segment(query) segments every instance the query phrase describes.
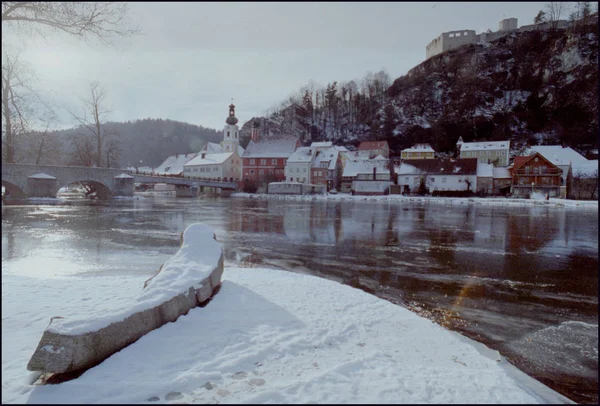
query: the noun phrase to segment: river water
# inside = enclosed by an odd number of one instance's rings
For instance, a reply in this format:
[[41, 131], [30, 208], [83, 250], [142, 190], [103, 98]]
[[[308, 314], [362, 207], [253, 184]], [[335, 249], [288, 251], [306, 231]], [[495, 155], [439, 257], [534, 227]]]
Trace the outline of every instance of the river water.
[[416, 202], [305, 201], [204, 197], [180, 200], [167, 195], [144, 198], [103, 201], [73, 200], [4, 202], [2, 208], [2, 274], [34, 275], [41, 273], [94, 277], [112, 274], [150, 275], [179, 248], [179, 234], [191, 223], [203, 222], [213, 227], [224, 249], [226, 264], [253, 267], [274, 267], [311, 274], [348, 284], [408, 308], [450, 329], [458, 331], [499, 351], [522, 370], [577, 402], [598, 403], [598, 210], [572, 208], [483, 206], [472, 204], [449, 206], [443, 204]]

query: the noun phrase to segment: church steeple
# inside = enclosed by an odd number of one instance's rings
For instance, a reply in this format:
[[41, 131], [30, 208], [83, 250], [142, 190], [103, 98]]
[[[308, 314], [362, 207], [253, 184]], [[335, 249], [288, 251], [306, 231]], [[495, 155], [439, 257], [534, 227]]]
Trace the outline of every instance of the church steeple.
[[233, 100], [232, 98], [232, 102], [229, 106], [229, 115], [226, 120], [226, 123], [230, 125], [234, 125], [237, 124], [238, 120], [235, 116], [235, 105], [233, 104]]
[[235, 106], [232, 101], [229, 107], [229, 115], [226, 120], [226, 124], [223, 131], [223, 140], [222, 144], [221, 144], [226, 152], [233, 152], [237, 150], [239, 143], [239, 129], [237, 126], [238, 120], [235, 116]]

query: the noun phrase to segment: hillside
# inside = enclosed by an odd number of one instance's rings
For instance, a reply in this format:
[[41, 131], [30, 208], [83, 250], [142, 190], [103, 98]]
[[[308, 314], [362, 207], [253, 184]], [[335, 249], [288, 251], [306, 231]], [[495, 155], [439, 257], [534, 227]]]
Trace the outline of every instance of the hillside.
[[[581, 151], [597, 146], [598, 120], [598, 42], [596, 13], [590, 24], [572, 29], [543, 30], [513, 33], [488, 44], [470, 44], [430, 58], [393, 82], [385, 92], [377, 92], [376, 83], [363, 80], [363, 85], [352, 93], [353, 82], [332, 89], [301, 92], [268, 117], [260, 119], [266, 137], [278, 137], [282, 134], [299, 134], [303, 142], [329, 140], [339, 143], [354, 144], [361, 140], [387, 139], [395, 153], [418, 142], [428, 142], [439, 152], [451, 152], [460, 135], [464, 141], [510, 139], [515, 150], [527, 144], [561, 143]], [[253, 119], [243, 125], [242, 136], [248, 136]]]
[[[144, 119], [131, 122], [110, 122], [105, 125], [105, 131], [116, 134], [111, 138], [117, 140], [117, 152], [112, 155], [110, 166], [115, 167], [136, 166], [134, 165], [156, 167], [162, 163], [169, 155], [182, 154], [199, 151], [206, 142], [220, 142], [222, 135], [216, 130], [177, 121], [157, 119]], [[86, 134], [86, 130], [79, 128], [50, 132], [43, 138], [40, 133], [28, 134], [22, 141], [25, 148], [19, 148], [20, 153], [18, 157], [20, 163], [30, 163], [55, 164], [86, 165], [76, 154], [76, 146], [72, 139], [81, 139], [82, 134]]]

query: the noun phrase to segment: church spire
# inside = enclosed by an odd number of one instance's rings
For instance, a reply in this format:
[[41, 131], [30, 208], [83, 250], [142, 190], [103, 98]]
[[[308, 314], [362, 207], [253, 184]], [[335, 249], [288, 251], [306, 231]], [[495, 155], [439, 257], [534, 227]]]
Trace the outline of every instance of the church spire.
[[238, 120], [235, 116], [235, 106], [233, 103], [233, 98], [231, 99], [231, 103], [229, 106], [229, 115], [226, 120], [226, 123], [232, 125], [233, 125], [237, 124]]

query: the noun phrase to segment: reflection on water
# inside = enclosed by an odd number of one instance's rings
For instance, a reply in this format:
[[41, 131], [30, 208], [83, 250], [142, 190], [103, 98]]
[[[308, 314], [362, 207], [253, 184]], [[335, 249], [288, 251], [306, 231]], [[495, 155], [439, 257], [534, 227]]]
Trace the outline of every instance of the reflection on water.
[[396, 203], [258, 200], [205, 198], [189, 199], [157, 196], [153, 198], [104, 202], [70, 202], [2, 206], [2, 273], [33, 274], [39, 277], [67, 276], [74, 273], [92, 276], [105, 273], [129, 273], [150, 274], [178, 249], [180, 233], [190, 224], [201, 221], [214, 228], [224, 250], [226, 262], [278, 267], [312, 274], [346, 283], [407, 307], [451, 329], [456, 330], [496, 348], [526, 371], [575, 400], [582, 402], [597, 401], [598, 212], [544, 207], [481, 207], [473, 205], [451, 206], [415, 203]]

